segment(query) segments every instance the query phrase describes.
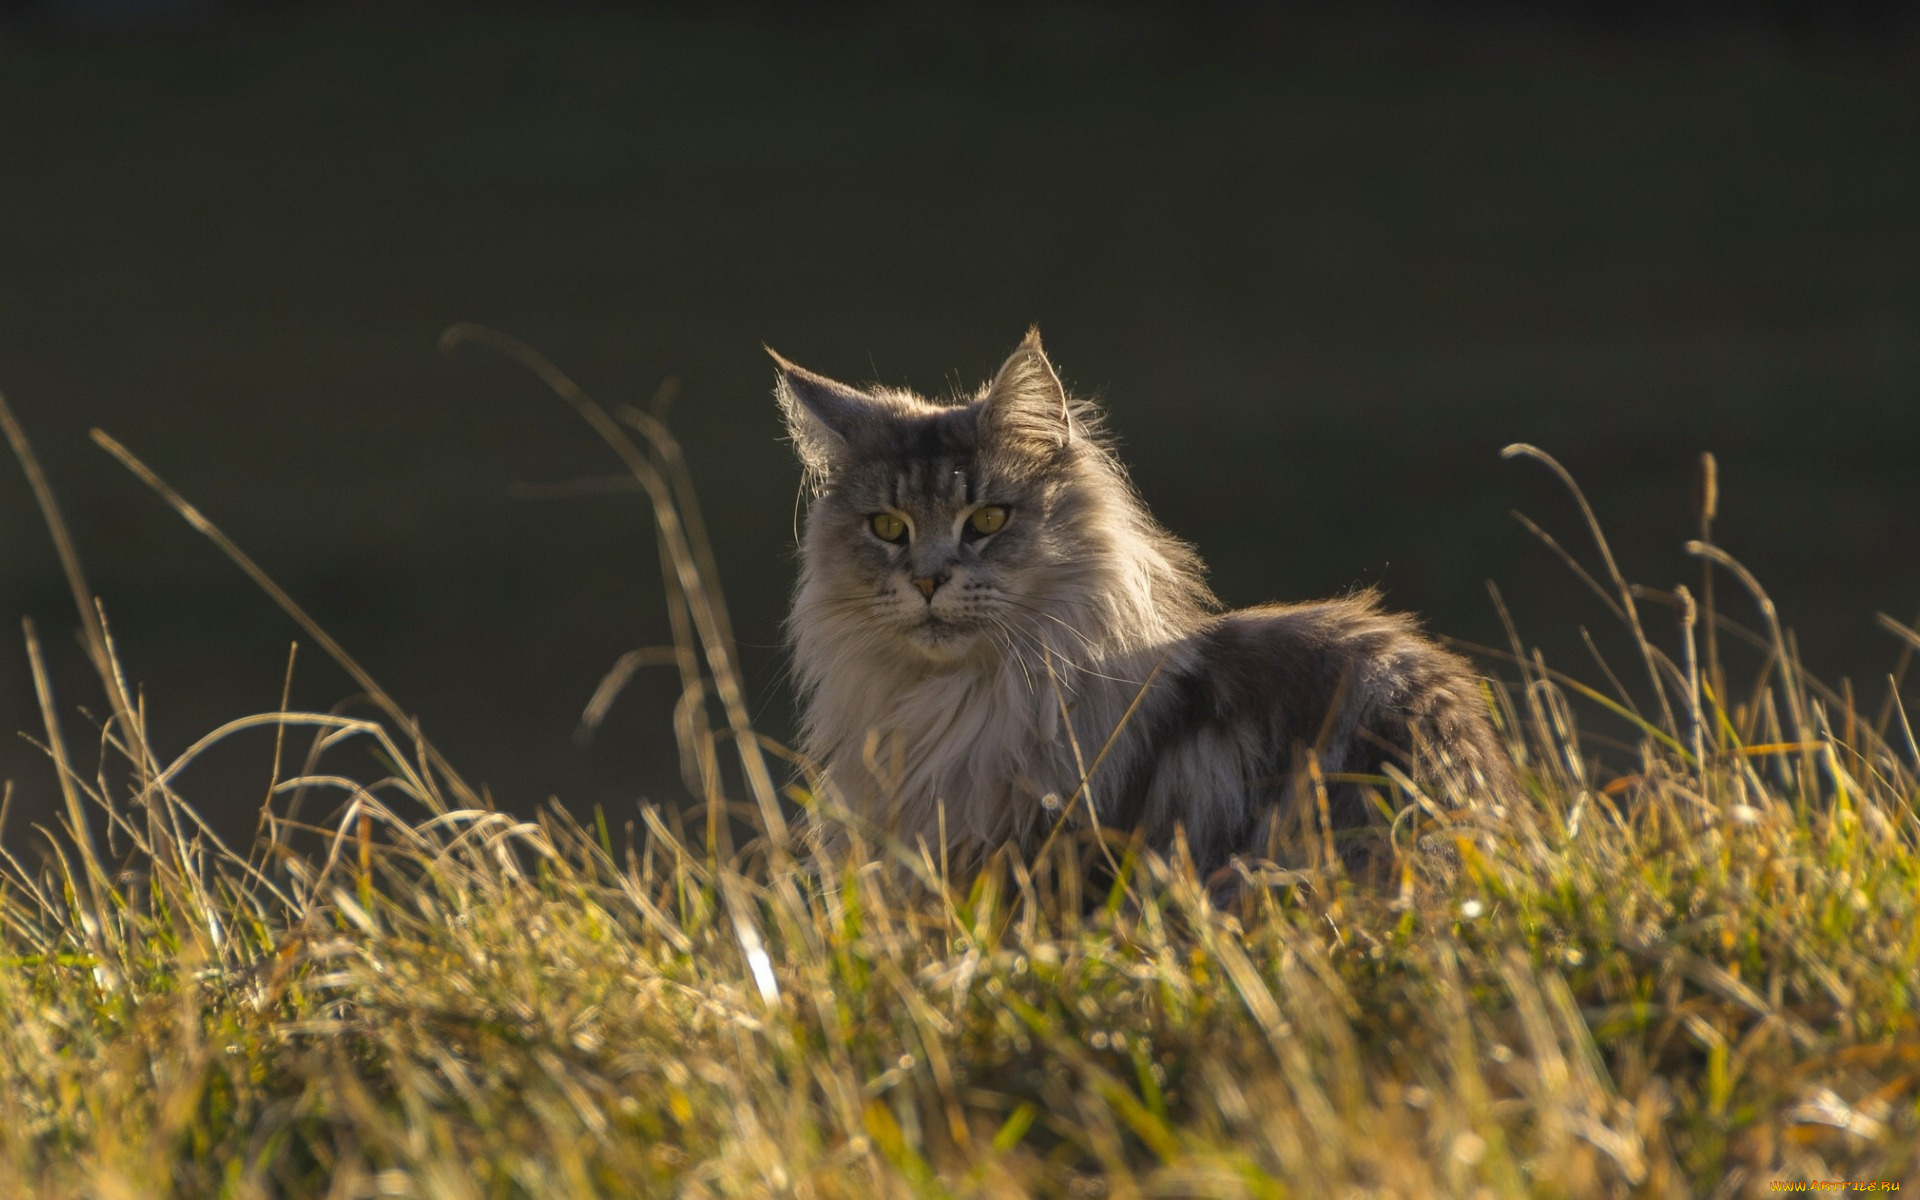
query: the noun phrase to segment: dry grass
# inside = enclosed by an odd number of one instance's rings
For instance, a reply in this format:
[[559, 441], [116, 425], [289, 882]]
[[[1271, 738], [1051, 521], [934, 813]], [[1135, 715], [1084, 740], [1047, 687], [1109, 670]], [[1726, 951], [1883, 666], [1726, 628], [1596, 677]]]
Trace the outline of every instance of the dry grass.
[[[1754, 1195], [1776, 1180], [1901, 1180], [1916, 1169], [1920, 978], [1915, 743], [1897, 699], [1871, 718], [1808, 679], [1763, 602], [1764, 630], [1747, 632], [1692, 597], [1629, 588], [1603, 550], [1595, 588], [1620, 612], [1642, 660], [1633, 686], [1586, 690], [1516, 650], [1517, 684], [1503, 711], [1535, 803], [1523, 812], [1471, 807], [1445, 821], [1462, 867], [1376, 894], [1319, 869], [1266, 877], [1226, 913], [1178, 862], [1133, 852], [1119, 886], [1085, 897], [1070, 838], [1042, 863], [1007, 862], [963, 888], [942, 877], [936, 856], [896, 848], [824, 862], [789, 836], [762, 741], [747, 724], [692, 493], [671, 441], [648, 413], [606, 413], [531, 352], [487, 331], [466, 330], [542, 372], [614, 446], [655, 501], [686, 697], [678, 724], [693, 810], [651, 811], [621, 838], [551, 812], [530, 823], [487, 809], [362, 670], [387, 722], [277, 711], [228, 726], [278, 729], [286, 763], [251, 850], [218, 844], [152, 751], [58, 513], [46, 502], [111, 710], [97, 771], [75, 763], [43, 685], [46, 745], [69, 802], [66, 830], [41, 868], [8, 859], [0, 891], [0, 1194], [30, 1196], [1134, 1195], [1616, 1196]], [[1628, 770], [1603, 777], [1573, 730], [1576, 707], [1598, 705], [1639, 731]], [[1767, 664], [1733, 699], [1720, 662], [1720, 638], [1755, 640]], [[1681, 616], [1675, 653], [1646, 632], [1640, 607], [1660, 599]], [[384, 778], [335, 773], [355, 745], [373, 746]], [[1711, 545], [1707, 489], [1700, 554], [1742, 574]], [[206, 534], [225, 540], [179, 497], [165, 493]], [[116, 850], [86, 832], [108, 820]]]

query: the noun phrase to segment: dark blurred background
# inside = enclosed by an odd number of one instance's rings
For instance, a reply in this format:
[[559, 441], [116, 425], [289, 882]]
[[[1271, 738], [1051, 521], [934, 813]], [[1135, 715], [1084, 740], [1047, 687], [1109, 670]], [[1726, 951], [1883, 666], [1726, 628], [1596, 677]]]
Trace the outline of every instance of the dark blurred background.
[[[383, 681], [467, 775], [522, 812], [555, 795], [577, 810], [681, 799], [669, 730], [670, 672], [640, 675], [591, 747], [572, 741], [582, 704], [620, 652], [668, 638], [649, 516], [637, 496], [514, 500], [509, 485], [607, 474], [618, 465], [563, 405], [505, 359], [435, 350], [449, 322], [480, 321], [530, 340], [607, 403], [644, 401], [668, 375], [685, 381], [673, 418], [701, 485], [758, 715], [775, 735], [791, 729], [779, 628], [790, 583], [796, 475], [771, 403], [764, 343], [831, 375], [939, 390], [980, 380], [1037, 320], [1070, 385], [1102, 395], [1149, 504], [1208, 557], [1221, 595], [1235, 605], [1378, 584], [1444, 635], [1504, 644], [1485, 581], [1500, 583], [1523, 634], [1576, 676], [1602, 678], [1577, 635], [1588, 624], [1623, 676], [1631, 660], [1598, 602], [1507, 514], [1522, 508], [1593, 563], [1571, 503], [1538, 466], [1497, 459], [1506, 442], [1530, 440], [1558, 455], [1583, 481], [1633, 579], [1698, 584], [1690, 493], [1699, 452], [1721, 456], [1721, 542], [1768, 583], [1815, 674], [1851, 677], [1876, 709], [1898, 649], [1873, 616], [1920, 609], [1920, 36], [1909, 6], [1891, 4], [1199, 5], [490, 6], [251, 4], [180, 0], [18, 0], [0, 8], [0, 385], [43, 456], [165, 755], [225, 720], [277, 706], [293, 625], [206, 542], [86, 438], [95, 425], [124, 440], [246, 548]], [[0, 614], [39, 622], [70, 743], [91, 764], [103, 698], [88, 678], [54, 553], [18, 469], [0, 463]], [[0, 634], [0, 779], [15, 781], [7, 842], [22, 845], [57, 796], [40, 732], [21, 638]], [[248, 832], [267, 781], [269, 737], [223, 745], [181, 782], [224, 828]], [[303, 643], [293, 703], [327, 709], [355, 688]]]

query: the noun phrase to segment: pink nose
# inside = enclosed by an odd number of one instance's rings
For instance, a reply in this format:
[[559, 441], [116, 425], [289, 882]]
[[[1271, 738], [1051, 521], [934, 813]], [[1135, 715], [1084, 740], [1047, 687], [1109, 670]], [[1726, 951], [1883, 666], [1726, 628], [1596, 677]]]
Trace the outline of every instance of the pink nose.
[[912, 583], [921, 591], [926, 598], [930, 600], [941, 581], [934, 577], [917, 577], [912, 579]]

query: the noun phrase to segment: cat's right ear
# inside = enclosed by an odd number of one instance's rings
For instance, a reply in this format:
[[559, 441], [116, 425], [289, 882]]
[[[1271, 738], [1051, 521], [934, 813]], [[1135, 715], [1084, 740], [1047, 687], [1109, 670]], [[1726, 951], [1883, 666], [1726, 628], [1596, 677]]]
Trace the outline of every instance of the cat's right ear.
[[777, 367], [776, 394], [798, 455], [810, 481], [816, 489], [827, 481], [835, 463], [843, 459], [863, 426], [871, 423], [877, 415], [875, 401], [863, 392], [795, 365], [766, 346]]

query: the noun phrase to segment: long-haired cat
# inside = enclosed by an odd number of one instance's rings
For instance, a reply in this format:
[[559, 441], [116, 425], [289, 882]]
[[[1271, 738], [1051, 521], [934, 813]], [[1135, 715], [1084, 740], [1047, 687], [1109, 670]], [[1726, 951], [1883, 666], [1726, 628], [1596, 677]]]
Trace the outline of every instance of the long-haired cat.
[[1033, 331], [978, 393], [944, 405], [902, 389], [850, 387], [777, 359], [777, 391], [811, 492], [790, 629], [804, 710], [802, 748], [849, 811], [913, 847], [919, 839], [954, 863], [975, 863], [1006, 842], [1030, 851], [1064, 818], [1140, 834], [1163, 850], [1181, 828], [1198, 870], [1211, 874], [1239, 854], [1303, 861], [1328, 833], [1349, 867], [1379, 859], [1388, 826], [1378, 804], [1385, 762], [1432, 783], [1436, 801], [1506, 792], [1515, 785], [1479, 681], [1465, 661], [1420, 636], [1410, 618], [1382, 611], [1372, 592], [1314, 603], [1224, 611], [1205, 584], [1197, 555], [1153, 521], [1102, 434], [1098, 411], [1064, 389]]

